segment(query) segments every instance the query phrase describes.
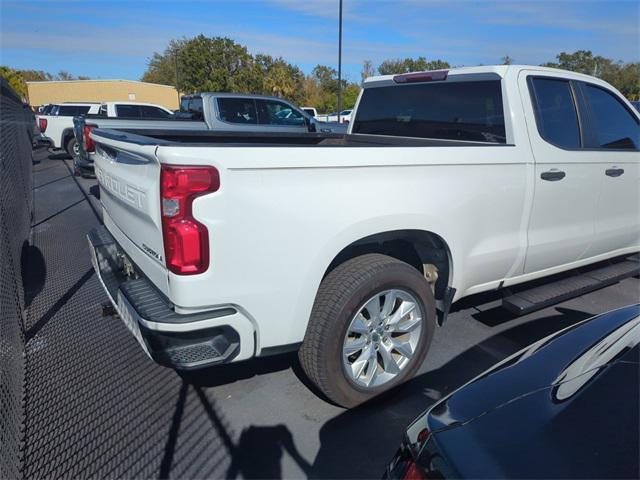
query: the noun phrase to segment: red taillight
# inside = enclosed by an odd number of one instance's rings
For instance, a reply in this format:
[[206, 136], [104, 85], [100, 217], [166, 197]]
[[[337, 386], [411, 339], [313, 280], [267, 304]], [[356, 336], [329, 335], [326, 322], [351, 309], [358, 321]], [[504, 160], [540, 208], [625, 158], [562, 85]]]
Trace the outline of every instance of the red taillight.
[[219, 171], [213, 167], [162, 165], [160, 183], [163, 234], [166, 266], [171, 271], [176, 274], [183, 275], [199, 274], [207, 270], [209, 263], [209, 241], [207, 228], [192, 217], [192, 204], [194, 199], [199, 196], [217, 191], [220, 186]]
[[46, 131], [48, 123], [46, 118], [39, 118], [39, 128], [42, 134], [43, 133]]
[[392, 78], [395, 83], [414, 83], [418, 82], [439, 81], [446, 80], [448, 76], [448, 70], [433, 70], [435, 71], [420, 72], [396, 75]]
[[94, 141], [91, 137], [90, 134], [93, 129], [98, 127], [95, 125], [85, 125], [83, 130], [84, 140], [84, 148], [85, 152], [95, 152], [96, 145]]
[[403, 480], [426, 480], [426, 475], [424, 471], [414, 460], [411, 459], [407, 461], [402, 477]]

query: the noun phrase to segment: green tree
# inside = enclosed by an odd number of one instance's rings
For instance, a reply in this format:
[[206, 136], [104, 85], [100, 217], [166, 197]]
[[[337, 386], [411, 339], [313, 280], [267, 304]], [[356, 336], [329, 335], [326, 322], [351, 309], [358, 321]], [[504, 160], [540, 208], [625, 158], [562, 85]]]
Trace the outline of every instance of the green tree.
[[375, 75], [375, 68], [371, 60], [364, 60], [363, 65], [361, 72], [361, 85], [364, 84], [364, 83], [366, 79]]
[[434, 70], [446, 69], [450, 68], [450, 64], [447, 62], [439, 59], [431, 61], [427, 61], [425, 57], [420, 56], [416, 59], [407, 58], [403, 59], [389, 59], [382, 62], [378, 67], [379, 73], [383, 75], [408, 73], [410, 72]]
[[549, 62], [542, 65], [544, 66], [562, 69], [595, 76], [608, 82], [616, 88], [624, 95], [628, 98], [635, 99], [640, 97], [640, 63], [626, 63], [600, 56], [594, 56], [592, 52], [588, 50], [579, 50], [573, 53], [562, 52], [556, 56], [557, 62]]
[[342, 103], [343, 109], [352, 109], [355, 105], [361, 89], [360, 86], [355, 83], [349, 83], [343, 91], [342, 96]]
[[40, 70], [21, 70], [20, 72], [25, 81], [25, 82], [32, 81], [51, 81], [54, 77], [50, 73]]
[[9, 85], [21, 98], [26, 99], [27, 97], [27, 90], [25, 81], [20, 71], [11, 68], [6, 66], [0, 66], [0, 75], [7, 81]]
[[177, 78], [176, 73], [179, 73], [181, 64], [181, 52], [187, 42], [187, 39], [175, 39], [170, 41], [163, 53], [155, 52], [152, 57], [148, 60], [147, 69], [141, 79], [142, 81], [167, 85], [177, 86], [176, 80]]
[[56, 76], [56, 80], [66, 81], [67, 80], [74, 80], [75, 78], [73, 75], [66, 71], [60, 71]]
[[286, 62], [283, 58], [279, 57], [275, 59], [268, 55], [258, 54], [254, 58], [255, 70], [255, 75], [250, 78], [250, 84], [255, 84], [256, 88], [252, 89], [254, 92], [286, 98], [297, 103], [303, 100], [303, 88], [304, 74], [299, 68]]
[[252, 57], [244, 46], [238, 44], [229, 38], [217, 37], [210, 38], [203, 35], [198, 36], [185, 42], [180, 51], [178, 60], [179, 70], [178, 89], [185, 92], [206, 91], [231, 92], [239, 92], [244, 93], [249, 91], [249, 81], [254, 70]]

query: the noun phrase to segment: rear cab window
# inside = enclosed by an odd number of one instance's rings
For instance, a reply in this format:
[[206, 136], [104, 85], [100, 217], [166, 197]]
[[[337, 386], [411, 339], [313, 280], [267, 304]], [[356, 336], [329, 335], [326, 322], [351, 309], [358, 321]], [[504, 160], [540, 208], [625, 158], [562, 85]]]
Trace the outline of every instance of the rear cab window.
[[501, 80], [460, 81], [449, 81], [403, 85], [395, 85], [366, 88], [362, 95], [352, 129], [353, 133], [481, 142], [506, 144], [506, 137]]

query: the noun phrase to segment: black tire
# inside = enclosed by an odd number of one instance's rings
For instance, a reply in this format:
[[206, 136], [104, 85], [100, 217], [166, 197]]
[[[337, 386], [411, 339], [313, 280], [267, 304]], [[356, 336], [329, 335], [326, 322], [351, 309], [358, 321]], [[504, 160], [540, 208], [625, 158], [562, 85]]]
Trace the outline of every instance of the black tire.
[[65, 148], [65, 149], [72, 159], [75, 158], [74, 149], [76, 145], [76, 141], [75, 137], [71, 137], [67, 142]]
[[[298, 350], [301, 366], [308, 377], [330, 400], [343, 407], [353, 407], [412, 378], [426, 356], [432, 340], [436, 322], [436, 309], [432, 291], [424, 276], [409, 264], [381, 254], [368, 254], [351, 259], [335, 268], [321, 283], [314, 304], [302, 347]], [[422, 310], [423, 324], [417, 347], [410, 361], [393, 380], [374, 388], [367, 388], [356, 385], [345, 372], [342, 362], [342, 346], [350, 321], [365, 302], [377, 293], [392, 288], [399, 288], [412, 294]]]

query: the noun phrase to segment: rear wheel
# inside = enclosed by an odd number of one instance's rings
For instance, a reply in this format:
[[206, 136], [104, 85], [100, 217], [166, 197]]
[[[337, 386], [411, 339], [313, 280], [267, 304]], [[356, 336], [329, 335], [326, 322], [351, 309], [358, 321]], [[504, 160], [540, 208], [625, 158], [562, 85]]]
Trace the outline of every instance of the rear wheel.
[[430, 346], [435, 326], [435, 304], [430, 286], [421, 273], [411, 266], [394, 258], [378, 254], [369, 254], [352, 259], [337, 267], [321, 283], [314, 305], [309, 324], [299, 356], [303, 369], [316, 386], [330, 399], [341, 406], [353, 407], [411, 378], [422, 363]]
[[79, 146], [75, 138], [76, 137], [71, 137], [67, 142], [66, 147], [67, 148], [65, 148], [67, 152], [72, 158], [76, 158], [80, 153]]

